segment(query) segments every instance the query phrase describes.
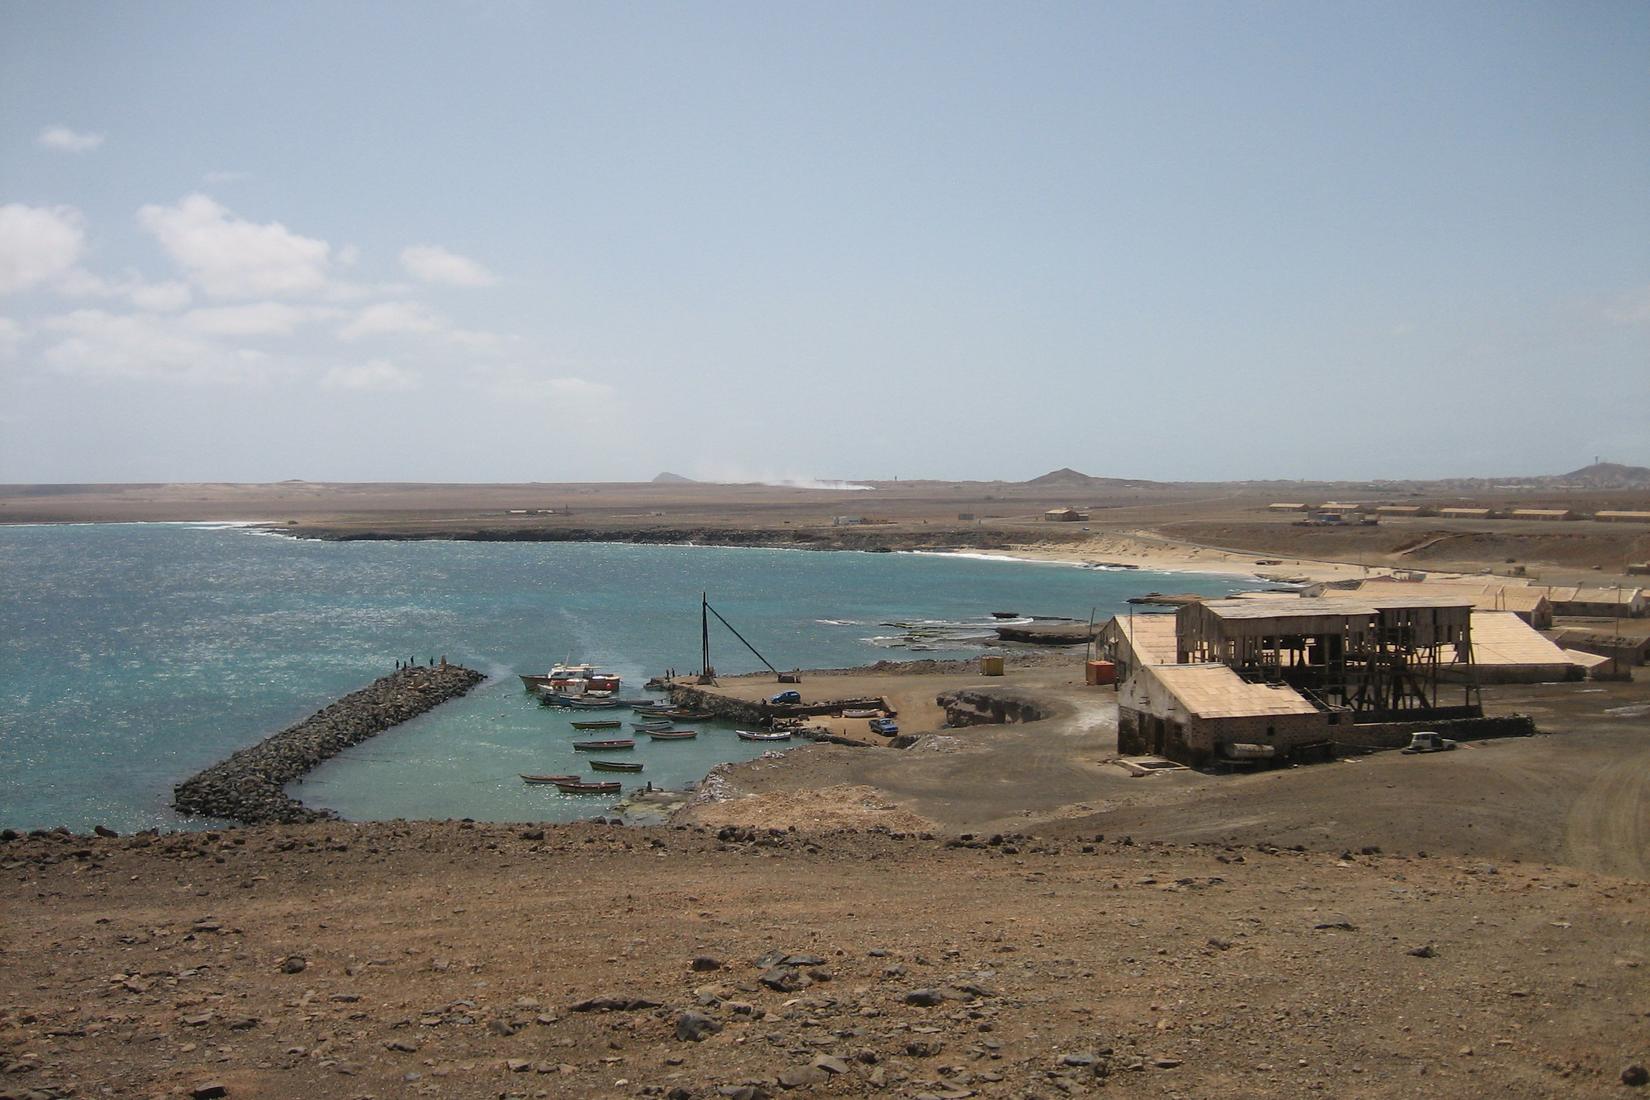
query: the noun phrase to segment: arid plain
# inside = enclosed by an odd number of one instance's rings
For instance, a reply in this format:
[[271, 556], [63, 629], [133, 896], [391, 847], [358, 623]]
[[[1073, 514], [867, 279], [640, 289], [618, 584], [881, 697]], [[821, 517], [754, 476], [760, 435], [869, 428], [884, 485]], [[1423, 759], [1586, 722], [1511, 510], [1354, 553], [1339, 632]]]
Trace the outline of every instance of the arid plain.
[[[1626, 1094], [1650, 1055], [1650, 694], [1643, 681], [1487, 688], [1489, 710], [1532, 714], [1543, 733], [1424, 758], [1382, 753], [1236, 778], [1182, 772], [1135, 779], [1115, 767], [1117, 710], [1109, 691], [1082, 684], [1080, 648], [1013, 655], [1004, 686], [1045, 700], [1041, 722], [945, 731], [911, 749], [817, 744], [726, 772], [717, 793], [656, 828], [398, 822], [242, 829], [151, 837], [21, 836], [2, 844], [0, 1096], [1055, 1096], [1105, 1090], [1152, 1096], [1609, 1096]], [[620, 486], [133, 486], [0, 489], [4, 521], [260, 520], [309, 537], [604, 538], [865, 549], [960, 548], [1157, 568], [1334, 578], [1378, 568], [1512, 572], [1552, 583], [1609, 584], [1650, 555], [1650, 528], [1604, 523], [1403, 519], [1347, 530], [1299, 526], [1265, 511], [1272, 501], [1379, 497], [1631, 510], [1650, 506], [1644, 489], [1459, 486], [1169, 486], [1052, 475], [1038, 483], [888, 483], [866, 492], [674, 483]], [[965, 664], [846, 671], [897, 701], [919, 728], [938, 726], [932, 695], [971, 677]], [[1043, 511], [1079, 507], [1088, 520], [1050, 524]]]

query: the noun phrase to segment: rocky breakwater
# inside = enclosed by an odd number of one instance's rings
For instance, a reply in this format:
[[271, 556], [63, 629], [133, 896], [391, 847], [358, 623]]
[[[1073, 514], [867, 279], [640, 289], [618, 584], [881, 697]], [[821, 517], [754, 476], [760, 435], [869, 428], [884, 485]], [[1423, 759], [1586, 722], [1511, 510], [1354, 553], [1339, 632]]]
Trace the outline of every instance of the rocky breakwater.
[[409, 667], [379, 679], [296, 724], [174, 786], [173, 807], [182, 813], [233, 819], [248, 824], [312, 822], [336, 817], [331, 811], [313, 809], [288, 795], [282, 788], [341, 751], [430, 710], [446, 700], [463, 695], [486, 678], [480, 673], [455, 665], [444, 664], [438, 667]]

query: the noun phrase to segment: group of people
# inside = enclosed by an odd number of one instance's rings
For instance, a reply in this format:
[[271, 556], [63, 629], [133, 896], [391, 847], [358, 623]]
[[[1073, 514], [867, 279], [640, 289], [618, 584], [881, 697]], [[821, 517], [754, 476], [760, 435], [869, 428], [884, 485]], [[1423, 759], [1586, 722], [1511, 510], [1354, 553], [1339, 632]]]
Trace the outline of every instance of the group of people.
[[[404, 662], [397, 658], [396, 667], [398, 671], [408, 669], [419, 667], [415, 657], [410, 657]], [[428, 658], [428, 667], [436, 667], [437, 659], [433, 656]], [[447, 658], [443, 654], [439, 660], [440, 666], [444, 668], [447, 666]]]

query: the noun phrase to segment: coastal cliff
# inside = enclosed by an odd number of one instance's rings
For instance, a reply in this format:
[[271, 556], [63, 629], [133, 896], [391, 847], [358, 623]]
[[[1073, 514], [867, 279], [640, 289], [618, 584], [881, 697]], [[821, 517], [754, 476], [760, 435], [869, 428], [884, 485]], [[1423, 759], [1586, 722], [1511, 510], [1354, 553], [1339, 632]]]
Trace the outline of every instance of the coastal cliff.
[[313, 809], [286, 794], [283, 787], [338, 753], [467, 692], [486, 678], [480, 673], [455, 665], [443, 664], [438, 667], [408, 667], [381, 678], [291, 726], [176, 785], [172, 805], [181, 813], [226, 818], [249, 824], [298, 824], [335, 818], [331, 811]]

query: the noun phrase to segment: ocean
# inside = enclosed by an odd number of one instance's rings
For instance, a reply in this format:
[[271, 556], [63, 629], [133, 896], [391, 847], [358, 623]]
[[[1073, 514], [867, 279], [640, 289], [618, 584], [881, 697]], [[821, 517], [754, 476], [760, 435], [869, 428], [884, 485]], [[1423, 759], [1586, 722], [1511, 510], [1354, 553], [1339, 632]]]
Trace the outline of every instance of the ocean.
[[[593, 662], [624, 676], [626, 696], [663, 669], [694, 670], [698, 665], [701, 591], [778, 668], [841, 667], [909, 657], [965, 657], [979, 653], [995, 611], [1099, 619], [1123, 609], [1126, 597], [1155, 589], [1220, 594], [1261, 586], [1238, 578], [1091, 569], [960, 556], [579, 543], [329, 542], [295, 540], [244, 527], [177, 524], [0, 526], [0, 826], [17, 827], [197, 828], [214, 824], [176, 815], [169, 807], [171, 785], [394, 669], [396, 660], [446, 657], [490, 675], [473, 693], [349, 750], [307, 776], [299, 797], [353, 819], [470, 817], [483, 820], [568, 820], [599, 814], [607, 802], [521, 784], [518, 772], [587, 771], [570, 747], [570, 715], [538, 706], [515, 677], [566, 659]], [[696, 742], [639, 744], [634, 754], [656, 787], [695, 783], [718, 762], [751, 758], [773, 747], [739, 742], [730, 727], [707, 725]], [[713, 622], [712, 662], [724, 674], [759, 670], [758, 660]]]

